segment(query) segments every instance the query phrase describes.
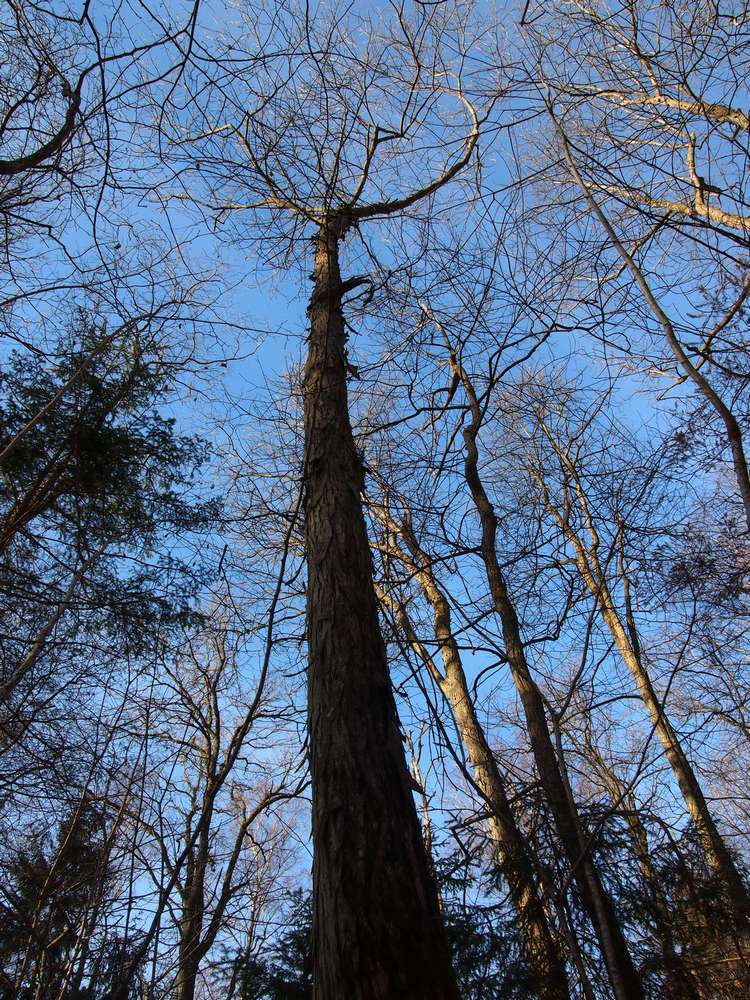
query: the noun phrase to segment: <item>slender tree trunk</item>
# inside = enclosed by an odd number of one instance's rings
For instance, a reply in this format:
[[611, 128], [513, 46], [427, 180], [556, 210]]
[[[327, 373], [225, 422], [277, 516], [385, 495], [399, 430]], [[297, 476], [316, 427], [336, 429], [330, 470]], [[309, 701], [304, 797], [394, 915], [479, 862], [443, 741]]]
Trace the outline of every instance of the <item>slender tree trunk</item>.
[[642, 1000], [644, 994], [639, 975], [633, 963], [613, 905], [599, 877], [575, 803], [569, 798], [545, 714], [544, 702], [528, 666], [515, 608], [509, 594], [496, 552], [497, 516], [484, 488], [478, 469], [478, 452], [476, 440], [481, 424], [482, 414], [475, 391], [462, 366], [451, 354], [452, 367], [463, 383], [471, 404], [472, 422], [464, 429], [465, 455], [465, 476], [480, 519], [482, 540], [481, 549], [491, 596], [500, 621], [510, 670], [522, 703], [532, 751], [541, 784], [582, 901], [596, 931], [616, 1000]]
[[342, 287], [337, 250], [346, 225], [340, 217], [331, 217], [316, 238], [314, 286], [309, 308], [310, 340], [304, 379], [305, 465], [305, 524], [308, 573], [307, 622], [309, 652], [308, 713], [313, 803], [313, 975], [315, 1000], [457, 999], [457, 993], [435, 889], [410, 788], [373, 585], [371, 559], [361, 499], [364, 469], [354, 442], [348, 413], [344, 324], [341, 309]]
[[[414, 780], [421, 790], [419, 794], [420, 800], [421, 819], [425, 849], [433, 876], [435, 871], [433, 852], [433, 844], [432, 821], [430, 811], [430, 798], [426, 792], [425, 783], [421, 773], [418, 753], [408, 733], [405, 740], [408, 751], [410, 772]], [[443, 901], [439, 893], [439, 904], [442, 913]]]
[[410, 556], [397, 545], [389, 546], [387, 550], [401, 560], [419, 584], [433, 610], [434, 630], [444, 669], [441, 673], [418, 639], [404, 607], [394, 602], [398, 623], [406, 638], [427, 666], [450, 706], [459, 736], [468, 754], [476, 787], [482, 798], [488, 815], [487, 822], [496, 860], [509, 888], [511, 900], [518, 917], [518, 929], [526, 959], [534, 978], [533, 993], [543, 1000], [567, 1000], [569, 994], [567, 974], [555, 935], [548, 921], [535, 876], [533, 862], [508, 800], [503, 779], [476, 713], [466, 680], [459, 649], [452, 631], [450, 606], [434, 575], [429, 557], [419, 545], [408, 517], [399, 525], [384, 514], [389, 527], [404, 538]]
[[187, 862], [185, 883], [182, 893], [182, 911], [179, 926], [178, 971], [176, 990], [176, 1000], [194, 1000], [200, 961], [203, 955], [201, 948], [205, 905], [204, 890], [208, 845], [208, 829], [205, 834], [199, 837], [196, 853], [197, 857], [190, 857]]
[[508, 884], [512, 901], [519, 918], [519, 931], [528, 962], [534, 974], [533, 992], [544, 1000], [566, 1000], [569, 996], [566, 971], [553, 933], [548, 923], [523, 837], [515, 821], [498, 767], [476, 714], [462, 671], [460, 677], [454, 674], [446, 680], [445, 690], [451, 705], [459, 734], [467, 750], [477, 784], [487, 804], [489, 829], [501, 871]]
[[629, 642], [624, 628], [608, 593], [600, 598], [603, 615], [622, 657], [632, 674], [679, 787], [687, 809], [696, 827], [709, 863], [724, 884], [737, 914], [746, 920], [750, 914], [750, 905], [747, 890], [712, 815], [698, 779], [664, 708], [655, 691], [649, 675], [642, 661], [639, 650]]
[[181, 937], [178, 952], [178, 973], [176, 985], [176, 1000], [194, 1000], [199, 966], [199, 957], [196, 950], [196, 944], [200, 939], [200, 921], [188, 918], [181, 922], [180, 931]]

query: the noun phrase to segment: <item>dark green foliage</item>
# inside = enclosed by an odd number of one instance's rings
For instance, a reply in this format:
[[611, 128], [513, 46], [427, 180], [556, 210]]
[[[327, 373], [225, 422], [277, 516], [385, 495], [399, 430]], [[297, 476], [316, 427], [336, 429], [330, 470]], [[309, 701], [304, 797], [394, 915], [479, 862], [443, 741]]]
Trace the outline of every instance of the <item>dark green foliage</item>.
[[[32, 625], [37, 614], [41, 628], [77, 565], [87, 564], [74, 604], [79, 618], [78, 637], [92, 632], [132, 654], [169, 626], [187, 626], [193, 619], [192, 600], [204, 577], [191, 537], [214, 529], [220, 516], [220, 504], [197, 495], [195, 476], [210, 456], [205, 441], [177, 433], [175, 418], [162, 415], [159, 407], [168, 403], [169, 382], [158, 356], [149, 356], [133, 333], [112, 339], [102, 321], [79, 309], [61, 343], [50, 356], [13, 354], [0, 378], [0, 451], [11, 446], [0, 471], [0, 595], [5, 623], [18, 619]], [[7, 656], [11, 664], [21, 652], [7, 633]], [[15, 437], [41, 413], [34, 425]], [[27, 630], [9, 630], [19, 638]], [[59, 399], [48, 405], [69, 381]]]
[[[164, 531], [201, 529], [210, 526], [217, 513], [216, 503], [200, 503], [188, 495], [191, 481], [208, 456], [206, 443], [197, 438], [175, 434], [175, 419], [162, 416], [157, 407], [167, 401], [169, 384], [158, 358], [147, 359], [137, 343], [128, 342], [127, 336], [111, 339], [103, 322], [79, 310], [63, 343], [48, 357], [13, 354], [0, 378], [0, 425], [3, 429], [2, 449], [45, 408], [50, 406], [19, 439], [4, 459], [1, 498], [6, 509], [4, 531], [21, 531], [41, 517], [44, 531], [75, 532], [86, 547], [115, 542], [122, 545], [139, 540], [149, 545]], [[70, 383], [57, 401], [48, 406], [60, 389]]]
[[10, 356], [0, 377], [0, 452], [9, 449], [0, 466], [0, 808], [9, 801], [21, 815], [27, 808], [60, 817], [65, 802], [93, 781], [88, 744], [104, 692], [116, 687], [136, 662], [156, 664], [168, 643], [201, 625], [203, 618], [195, 606], [208, 569], [199, 544], [221, 524], [221, 505], [201, 494], [197, 475], [211, 457], [203, 440], [180, 434], [175, 419], [162, 412], [170, 402], [170, 380], [166, 366], [153, 343], [147, 348], [133, 332], [111, 337], [104, 322], [79, 309], [53, 353]]
[[10, 851], [4, 866], [0, 891], [0, 1000], [54, 996], [66, 1000], [130, 1000], [135, 976], [128, 960], [134, 945], [115, 934], [99, 938], [96, 934], [97, 925], [107, 909], [112, 882], [105, 814], [87, 797], [60, 823], [55, 837], [30, 836], [21, 849]]
[[498, 906], [464, 906], [458, 899], [443, 908], [453, 962], [461, 995], [468, 1000], [504, 1000], [534, 996], [527, 990], [526, 970], [515, 954], [518, 946], [508, 925], [507, 914], [503, 920]]
[[[698, 834], [691, 825], [677, 840], [665, 835], [665, 827], [646, 812], [640, 813], [640, 821], [648, 837], [650, 874], [646, 874], [634, 855], [620, 816], [607, 809], [600, 816], [596, 851], [598, 863], [605, 874], [621, 920], [634, 944], [647, 994], [655, 1000], [681, 1000], [685, 996], [720, 997], [724, 1000], [742, 1000], [750, 994], [750, 968], [742, 958], [742, 930], [734, 916], [731, 904], [718, 876], [708, 865]], [[734, 858], [741, 872], [748, 881], [741, 859]]]
[[[660, 889], [665, 896], [670, 917], [670, 927], [679, 961], [678, 978], [689, 984], [698, 984], [705, 995], [739, 998], [750, 995], [750, 967], [747, 960], [742, 961], [742, 932], [735, 919], [726, 893], [717, 875], [708, 868], [697, 834], [691, 828], [677, 843], [667, 844], [653, 855]], [[653, 887], [644, 885], [641, 899], [631, 899], [631, 911], [653, 924]], [[653, 950], [644, 963], [646, 970], [652, 971], [656, 983], [665, 983], [664, 954], [652, 938]], [[664, 995], [657, 984], [653, 995]]]
[[[437, 861], [437, 873], [443, 905], [443, 912], [454, 966], [461, 996], [467, 1000], [527, 1000], [535, 996], [529, 970], [521, 956], [519, 937], [514, 924], [515, 914], [498, 897], [497, 884], [486, 884], [487, 878], [463, 856], [453, 856]], [[492, 874], [488, 882], [496, 882]]]
[[310, 897], [298, 889], [289, 895], [286, 927], [264, 955], [247, 959], [243, 957], [229, 963], [236, 986], [234, 997], [238, 1000], [312, 1000], [312, 988], [310, 940], [312, 918]]
[[267, 990], [268, 1000], [309, 1000], [312, 996], [312, 988], [310, 939], [312, 918], [310, 899], [298, 891], [292, 894], [292, 905], [288, 926], [272, 950], [267, 975]]

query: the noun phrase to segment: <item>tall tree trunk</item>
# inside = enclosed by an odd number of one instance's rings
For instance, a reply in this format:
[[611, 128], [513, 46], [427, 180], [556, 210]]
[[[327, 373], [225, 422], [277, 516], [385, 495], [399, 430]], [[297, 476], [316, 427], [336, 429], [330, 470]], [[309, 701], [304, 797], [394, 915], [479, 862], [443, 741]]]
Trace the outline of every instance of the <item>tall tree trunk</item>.
[[338, 247], [347, 223], [335, 215], [322, 226], [316, 239], [314, 286], [309, 308], [310, 338], [304, 377], [305, 479], [305, 525], [308, 573], [307, 620], [309, 654], [308, 713], [313, 804], [313, 981], [316, 1000], [456, 999], [458, 995], [437, 900], [410, 787], [373, 585], [371, 559], [361, 499], [364, 469], [354, 441], [348, 412], [345, 343]]
[[533, 755], [555, 826], [572, 869], [582, 900], [597, 933], [614, 991], [619, 1000], [643, 997], [641, 983], [632, 961], [613, 906], [603, 886], [591, 856], [575, 805], [569, 798], [560, 771], [545, 714], [543, 699], [529, 672], [516, 615], [496, 559], [488, 569], [496, 608], [500, 616], [510, 669], [523, 706]]
[[509, 888], [511, 900], [518, 917], [518, 929], [525, 957], [534, 978], [532, 990], [542, 1000], [567, 1000], [569, 994], [567, 974], [556, 937], [548, 921], [529, 850], [513, 814], [505, 789], [505, 784], [476, 712], [468, 687], [459, 649], [452, 631], [450, 606], [434, 575], [430, 559], [418, 543], [408, 513], [399, 525], [385, 513], [381, 517], [393, 531], [404, 538], [409, 554], [396, 544], [386, 544], [387, 551], [403, 563], [420, 586], [433, 611], [434, 632], [443, 664], [442, 673], [418, 638], [404, 606], [382, 595], [394, 610], [400, 629], [427, 667], [449, 704], [459, 736], [468, 754], [475, 785], [481, 796], [487, 812], [487, 822], [496, 860]]
[[198, 952], [202, 922], [199, 916], [186, 914], [180, 923], [180, 940], [178, 950], [178, 971], [176, 985], [176, 1000], [194, 1000], [198, 975], [200, 958]]
[[481, 551], [493, 604], [500, 621], [510, 671], [521, 700], [532, 752], [543, 790], [559, 837], [565, 852], [583, 904], [596, 932], [616, 1000], [643, 1000], [644, 994], [640, 978], [632, 960], [613, 905], [599, 877], [575, 803], [569, 796], [559, 764], [545, 713], [544, 702], [528, 666], [516, 611], [507, 589], [496, 551], [497, 516], [484, 488], [478, 468], [477, 438], [482, 420], [482, 412], [475, 390], [463, 367], [451, 351], [451, 367], [463, 384], [470, 402], [472, 421], [464, 430], [465, 454], [465, 477], [480, 519], [481, 531]]
[[550, 927], [534, 876], [533, 868], [521, 832], [516, 824], [498, 767], [476, 714], [464, 676], [451, 675], [446, 681], [445, 690], [451, 705], [458, 730], [471, 762], [476, 782], [487, 804], [489, 829], [501, 871], [509, 886], [511, 898], [519, 919], [519, 931], [527, 960], [534, 975], [533, 990], [542, 1000], [566, 1000], [569, 996], [566, 971], [553, 933]]

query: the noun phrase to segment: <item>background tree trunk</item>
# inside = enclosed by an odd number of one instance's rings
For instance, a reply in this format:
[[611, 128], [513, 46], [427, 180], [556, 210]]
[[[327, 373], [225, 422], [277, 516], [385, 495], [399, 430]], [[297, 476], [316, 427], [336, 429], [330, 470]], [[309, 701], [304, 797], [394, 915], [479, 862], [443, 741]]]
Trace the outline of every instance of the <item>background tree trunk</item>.
[[529, 668], [514, 604], [509, 594], [496, 552], [497, 517], [479, 474], [477, 438], [482, 420], [482, 412], [472, 383], [463, 367], [451, 351], [451, 368], [461, 380], [470, 402], [471, 422], [463, 431], [465, 450], [464, 474], [481, 524], [481, 552], [493, 605], [500, 620], [509, 668], [523, 707], [531, 749], [545, 796], [584, 906], [595, 929], [615, 996], [620, 1000], [641, 1000], [644, 995], [640, 978], [631, 958], [626, 940], [613, 905], [603, 885], [593, 860], [575, 803], [569, 794], [558, 760], [545, 713], [544, 702]]
[[[565, 447], [545, 431], [555, 450], [563, 473], [572, 478], [573, 489], [567, 486], [565, 503], [559, 508], [553, 503], [542, 475], [538, 478], [546, 504], [573, 549], [580, 574], [623, 660], [635, 682], [671, 768], [689, 814], [699, 834], [708, 862], [724, 883], [737, 919], [743, 926], [742, 938], [746, 941], [750, 901], [746, 887], [714, 819], [697, 776], [667, 713], [666, 706], [657, 694], [643, 658], [640, 639], [632, 604], [630, 581], [625, 564], [623, 527], [618, 528], [618, 569], [625, 605], [625, 621], [616, 606], [604, 566], [599, 556], [600, 538], [576, 465]], [[582, 514], [588, 537], [588, 542], [574, 529], [569, 512], [573, 491]]]
[[418, 543], [408, 512], [399, 524], [384, 512], [380, 515], [384, 523], [394, 534], [402, 536], [409, 551], [408, 555], [397, 543], [384, 543], [387, 552], [401, 561], [419, 585], [432, 609], [434, 634], [445, 672], [440, 671], [416, 634], [403, 604], [393, 601], [383, 592], [383, 598], [394, 610], [397, 622], [406, 639], [426, 665], [449, 704], [459, 736], [467, 752], [475, 785], [482, 798], [495, 859], [507, 883], [518, 921], [518, 928], [526, 960], [534, 977], [533, 991], [543, 1000], [567, 1000], [569, 993], [567, 975], [556, 936], [549, 922], [537, 883], [531, 851], [515, 819], [505, 788], [505, 783], [475, 709], [464, 671], [460, 651], [453, 632], [449, 602], [435, 577], [429, 556]]

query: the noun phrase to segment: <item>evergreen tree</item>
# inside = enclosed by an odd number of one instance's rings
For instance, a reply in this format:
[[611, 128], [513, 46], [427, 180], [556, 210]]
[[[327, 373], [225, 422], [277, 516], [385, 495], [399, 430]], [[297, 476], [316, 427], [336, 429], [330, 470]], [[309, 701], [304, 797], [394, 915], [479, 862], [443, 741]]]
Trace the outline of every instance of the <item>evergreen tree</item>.
[[[55, 839], [38, 836], [30, 839], [7, 859], [0, 888], [2, 913], [0, 924], [0, 999], [5, 1000], [59, 996], [63, 1000], [94, 1000], [100, 987], [82, 988], [77, 974], [80, 958], [98, 947], [90, 938], [92, 919], [106, 904], [113, 874], [109, 858], [105, 815], [88, 796], [59, 824]], [[108, 981], [110, 1000], [128, 997], [117, 979], [123, 942], [111, 940], [102, 945], [100, 985]]]

